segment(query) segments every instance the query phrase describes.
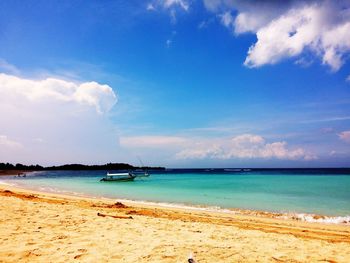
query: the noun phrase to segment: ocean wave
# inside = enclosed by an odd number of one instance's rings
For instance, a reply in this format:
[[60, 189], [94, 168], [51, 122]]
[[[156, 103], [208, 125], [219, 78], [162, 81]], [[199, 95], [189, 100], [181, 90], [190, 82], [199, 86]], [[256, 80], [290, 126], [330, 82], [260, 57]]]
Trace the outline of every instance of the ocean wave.
[[148, 205], [153, 206], [157, 206], [167, 208], [183, 209], [196, 211], [213, 212], [236, 214], [267, 217], [282, 219], [290, 219], [294, 220], [314, 223], [337, 224], [343, 224], [350, 225], [350, 216], [326, 216], [313, 214], [301, 213], [295, 214], [285, 213], [283, 214], [264, 211], [259, 211], [243, 209], [228, 209], [222, 208], [218, 206], [197, 206], [184, 204], [174, 203], [158, 202], [144, 201], [124, 199], [117, 199], [117, 201], [122, 202], [127, 202], [131, 203]]
[[62, 190], [57, 188], [51, 187], [45, 186], [47, 187], [43, 187], [35, 188], [42, 192], [53, 193], [68, 195], [80, 196], [81, 197], [90, 197], [90, 196], [80, 192], [76, 192], [72, 191]]
[[343, 224], [350, 225], [350, 215], [344, 216], [326, 216], [313, 214], [299, 213], [297, 214], [285, 214], [281, 216], [279, 216], [276, 218], [290, 219], [307, 222], [316, 223], [336, 224]]
[[237, 214], [236, 213], [236, 211], [229, 209], [225, 209], [218, 206], [209, 206], [191, 205], [179, 203], [158, 202], [147, 201], [143, 200], [120, 199], [116, 199], [116, 201], [121, 202], [133, 203], [137, 205], [138, 204], [153, 206], [156, 206], [166, 208], [182, 209], [198, 211], [216, 212]]
[[25, 175], [28, 176], [35, 176], [46, 173], [48, 171], [32, 171], [30, 172], [26, 172]]

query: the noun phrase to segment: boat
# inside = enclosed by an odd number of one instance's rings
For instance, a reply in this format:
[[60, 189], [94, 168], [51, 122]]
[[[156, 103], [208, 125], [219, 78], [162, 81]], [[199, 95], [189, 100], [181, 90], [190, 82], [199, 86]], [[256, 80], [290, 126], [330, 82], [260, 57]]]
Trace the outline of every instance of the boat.
[[99, 181], [122, 181], [120, 182], [127, 181], [132, 181], [134, 180], [136, 176], [129, 172], [127, 173], [111, 173], [107, 172], [106, 176]]
[[106, 176], [101, 179], [100, 181], [120, 181], [118, 182], [133, 181], [135, 178], [148, 177], [151, 175], [146, 171], [139, 171], [137, 170], [132, 172], [118, 173], [111, 173], [107, 172]]

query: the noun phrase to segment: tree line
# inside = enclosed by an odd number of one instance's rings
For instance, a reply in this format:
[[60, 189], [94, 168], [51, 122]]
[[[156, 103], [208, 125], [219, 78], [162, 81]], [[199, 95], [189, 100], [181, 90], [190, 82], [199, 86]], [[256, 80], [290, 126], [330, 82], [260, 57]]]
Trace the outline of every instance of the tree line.
[[140, 169], [159, 170], [163, 170], [166, 168], [162, 167], [152, 167], [144, 166], [140, 167], [131, 165], [126, 163], [109, 163], [101, 165], [95, 165], [73, 164], [67, 164], [56, 166], [52, 166], [44, 167], [40, 165], [36, 164], [37, 165], [25, 165], [18, 163], [14, 165], [15, 164], [7, 163], [0, 163], [0, 170], [23, 170], [30, 171], [53, 170], [127, 170]]

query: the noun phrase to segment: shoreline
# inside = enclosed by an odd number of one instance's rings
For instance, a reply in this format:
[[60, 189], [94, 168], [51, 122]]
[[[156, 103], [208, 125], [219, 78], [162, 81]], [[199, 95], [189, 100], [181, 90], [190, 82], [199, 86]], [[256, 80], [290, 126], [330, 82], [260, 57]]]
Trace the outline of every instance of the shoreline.
[[[214, 215], [224, 217], [233, 217], [262, 220], [270, 220], [281, 223], [285, 222], [286, 224], [291, 223], [320, 226], [331, 227], [343, 227], [350, 233], [350, 224], [342, 224], [318, 222], [314, 221], [311, 222], [307, 221], [303, 221], [297, 218], [285, 217], [287, 214], [279, 213], [274, 213], [266, 211], [242, 209], [216, 209], [205, 206], [201, 207], [164, 203], [144, 201], [113, 198], [84, 195], [64, 193], [49, 192], [20, 187], [2, 183], [0, 183], [0, 191], [4, 191], [9, 190], [9, 191], [25, 195], [34, 195], [39, 197], [69, 200], [73, 200], [89, 202], [101, 202], [109, 204], [122, 203], [129, 207], [144, 209], [152, 209], [185, 213], [191, 213], [207, 215]], [[317, 218], [326, 216], [323, 215], [315, 215]], [[306, 215], [312, 215], [311, 213]]]
[[[14, 185], [6, 182], [2, 182], [0, 177], [0, 190], [2, 185], [7, 185], [18, 191], [22, 190], [44, 195], [46, 194], [68, 197], [75, 197], [87, 199], [98, 200], [98, 199], [110, 201], [111, 202], [116, 201], [135, 206], [157, 207], [157, 208], [186, 210], [191, 211], [206, 212], [210, 212], [224, 214], [242, 215], [285, 220], [290, 220], [302, 222], [324, 224], [329, 224], [350, 226], [350, 215], [339, 216], [335, 215], [318, 214], [305, 212], [284, 212], [259, 210], [239, 208], [224, 208], [217, 206], [198, 205], [177, 203], [159, 202], [143, 200], [135, 200], [119, 198], [114, 198], [99, 196], [95, 196], [87, 194], [66, 191], [44, 190], [28, 187], [21, 185]], [[36, 171], [33, 171], [26, 175], [35, 175]]]
[[0, 177], [3, 176], [15, 176], [26, 175], [34, 172], [34, 173], [38, 171], [28, 170], [20, 170], [14, 169], [12, 170], [0, 170]]
[[4, 262], [28, 261], [32, 262], [53, 261], [58, 262], [78, 260], [80, 262], [102, 261], [113, 262], [186, 262], [188, 254], [193, 252], [198, 262], [277, 262], [281, 261], [296, 262], [348, 262], [350, 251], [350, 226], [312, 223], [250, 215], [190, 210], [179, 208], [167, 208], [131, 202], [116, 202], [116, 200], [104, 198], [92, 198], [45, 193], [0, 184], [0, 238], [4, 245], [0, 247], [0, 259]]

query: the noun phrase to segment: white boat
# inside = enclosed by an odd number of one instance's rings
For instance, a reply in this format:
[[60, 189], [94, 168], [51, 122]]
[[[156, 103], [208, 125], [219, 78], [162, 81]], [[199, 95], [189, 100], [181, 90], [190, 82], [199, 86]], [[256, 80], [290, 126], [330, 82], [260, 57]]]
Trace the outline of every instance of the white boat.
[[131, 173], [130, 172], [126, 173], [111, 173], [107, 172], [106, 176], [99, 181], [133, 181], [135, 178], [135, 176]]
[[137, 177], [148, 177], [151, 175], [146, 171], [133, 171], [135, 172], [117, 173], [111, 173], [107, 172], [106, 176], [99, 181], [121, 181], [119, 182], [128, 181], [132, 181]]

